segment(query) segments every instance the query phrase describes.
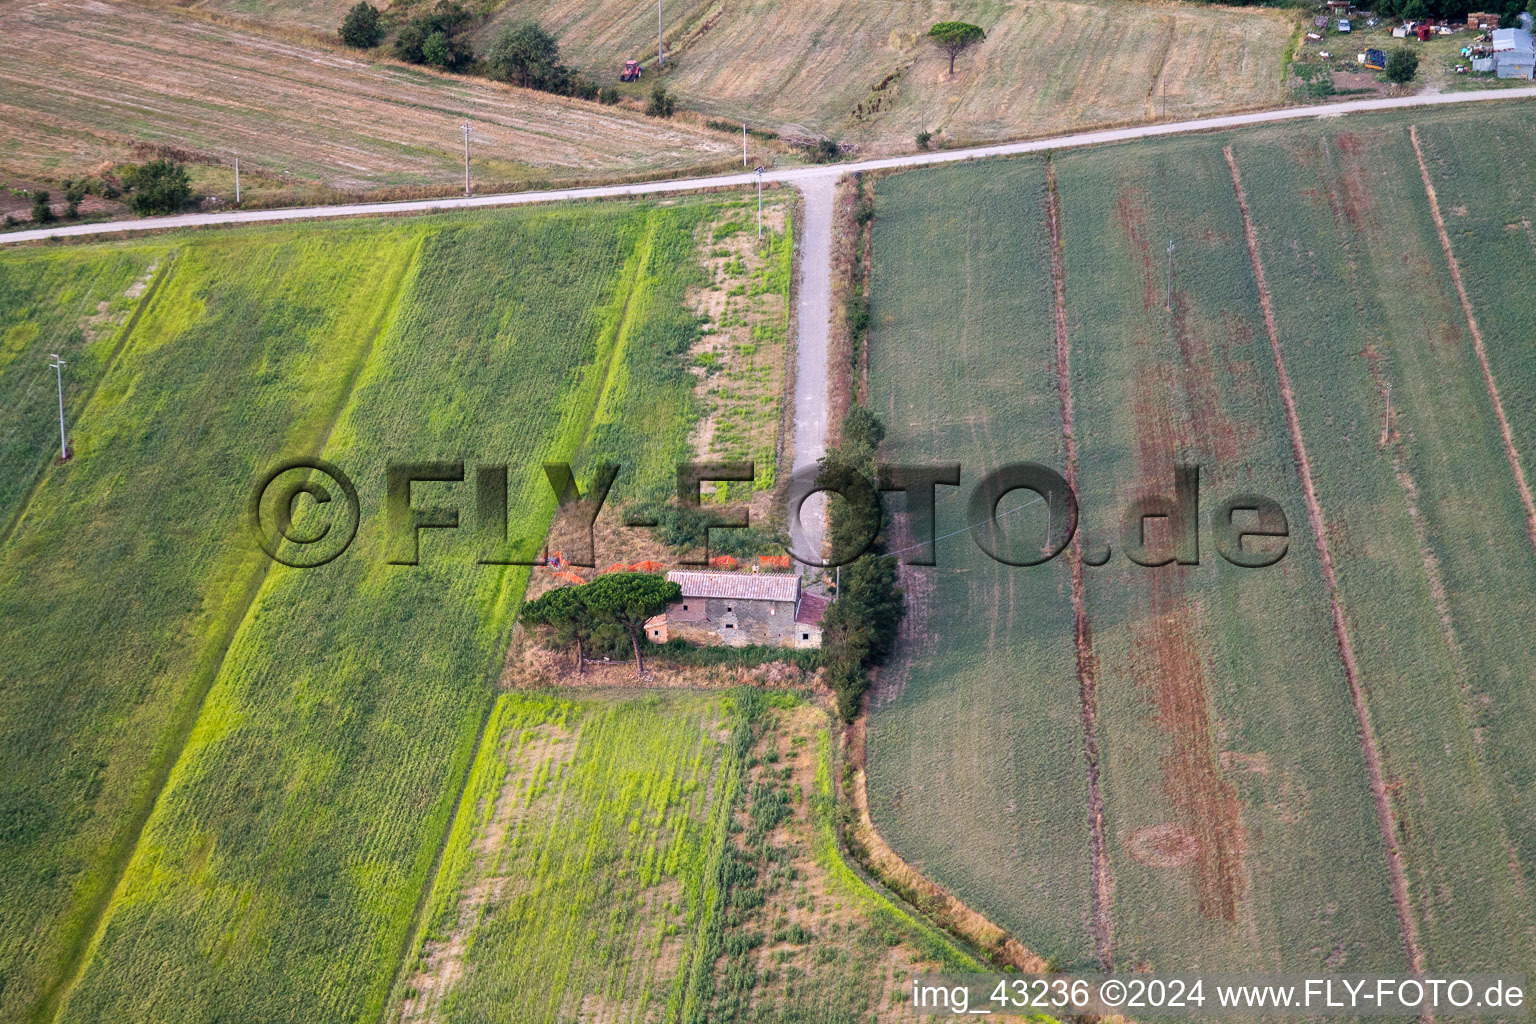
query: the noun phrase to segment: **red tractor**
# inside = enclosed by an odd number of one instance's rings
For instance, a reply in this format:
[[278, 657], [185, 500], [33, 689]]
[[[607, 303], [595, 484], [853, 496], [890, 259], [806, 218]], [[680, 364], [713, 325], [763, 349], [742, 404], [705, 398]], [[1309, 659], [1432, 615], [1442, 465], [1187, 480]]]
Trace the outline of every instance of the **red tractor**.
[[644, 72], [639, 61], [635, 60], [627, 60], [619, 77], [621, 82], [631, 82], [639, 80]]

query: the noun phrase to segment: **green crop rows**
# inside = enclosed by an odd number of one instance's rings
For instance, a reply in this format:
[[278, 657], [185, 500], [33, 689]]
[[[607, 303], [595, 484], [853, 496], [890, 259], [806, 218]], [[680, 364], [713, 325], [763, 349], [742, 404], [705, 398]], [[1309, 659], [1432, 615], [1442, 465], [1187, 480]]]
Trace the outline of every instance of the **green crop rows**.
[[[424, 1016], [434, 995], [433, 1017], [446, 1021], [507, 1018], [531, 1022], [571, 1019], [579, 1010], [605, 1007], [625, 1020], [676, 1019], [688, 973], [675, 967], [701, 919], [711, 912], [713, 888], [705, 874], [712, 850], [717, 848], [741, 764], [719, 737], [736, 719], [730, 700], [699, 698], [576, 703], [548, 697], [501, 696], [492, 717], [429, 903], [425, 948], [402, 976], [403, 1020]], [[451, 989], [439, 993], [454, 957]]]
[[[619, 487], [667, 481], [696, 414], [683, 358], [698, 329], [680, 299], [698, 277], [694, 225], [719, 207], [687, 203], [663, 208], [625, 205], [164, 237], [149, 244], [10, 253], [0, 258], [7, 403], [0, 424], [27, 439], [5, 447], [7, 500], [18, 521], [0, 553], [0, 694], [5, 776], [0, 783], [0, 1017], [73, 1020], [378, 1019], [492, 697], [492, 682], [526, 570], [478, 565], [471, 531], [423, 531], [421, 566], [386, 565], [383, 466], [396, 460], [464, 459], [472, 477], [463, 484], [417, 484], [416, 506], [451, 500], [471, 525], [476, 463], [509, 463], [509, 537], [536, 545], [555, 507], [540, 462], [618, 460], [630, 471]], [[259, 475], [280, 458], [321, 454], [354, 478], [363, 498], [359, 537], [343, 557], [320, 570], [273, 569], [245, 532], [244, 501]], [[51, 384], [39, 354], [65, 354], [77, 458], [49, 466]]]
[[[988, 562], [964, 534], [940, 543], [938, 568], [910, 570], [904, 584], [915, 599], [904, 656], [881, 683], [870, 727], [871, 810], [896, 849], [1059, 964], [1090, 963], [1099, 923], [1117, 965], [1295, 969], [1404, 968], [1406, 953], [1362, 747], [1224, 146], [1240, 168], [1353, 649], [1408, 886], [1407, 910], [1429, 969], [1530, 969], [1535, 816], [1530, 765], [1536, 738], [1528, 632], [1536, 564], [1518, 492], [1408, 134], [1416, 129], [1525, 474], [1536, 465], [1536, 413], [1529, 325], [1536, 294], [1536, 236], [1529, 223], [1533, 130], [1521, 107], [1485, 110], [1355, 118], [1072, 153], [1055, 158], [1084, 534], [1115, 548], [1109, 565], [1083, 571], [1097, 682], [1095, 708], [1112, 898], [1100, 923], [1092, 917], [1087, 795], [1067, 567], [1010, 569]], [[967, 485], [1000, 463], [1028, 458], [1061, 467], [1044, 163], [1023, 160], [890, 176], [876, 185], [870, 405], [886, 418], [890, 461], [962, 461]], [[1241, 571], [1218, 558], [1205, 531], [1199, 567], [1133, 567], [1121, 551], [1120, 514], [1141, 493], [1169, 494], [1175, 461], [1202, 465], [1202, 515], [1243, 490], [1278, 498], [1290, 519], [1289, 553], [1277, 568]], [[940, 494], [941, 533], [964, 525], [963, 502]], [[1045, 524], [1022, 511], [1009, 535], [1038, 538]]]
[[[965, 534], [938, 542], [938, 568], [906, 574], [908, 655], [884, 671], [870, 723], [869, 789], [873, 819], [900, 853], [997, 923], [1073, 963], [1083, 963], [1093, 950], [1083, 925], [1089, 911], [1088, 846], [1071, 607], [1062, 595], [1069, 584], [1065, 564], [1024, 572], [991, 562]], [[930, 174], [897, 175], [877, 185], [869, 403], [889, 428], [883, 456], [893, 463], [961, 461], [967, 483], [1004, 460], [1024, 458], [1059, 464], [1062, 440], [1054, 380], [1053, 307], [1047, 232], [1040, 216], [1045, 174], [1039, 162], [1019, 162], [1001, 176], [994, 167], [969, 166], [943, 172], [943, 189]], [[941, 487], [939, 513], [950, 532], [962, 518], [963, 501]], [[1028, 510], [1008, 513], [1020, 531], [1043, 531], [1045, 518]]]

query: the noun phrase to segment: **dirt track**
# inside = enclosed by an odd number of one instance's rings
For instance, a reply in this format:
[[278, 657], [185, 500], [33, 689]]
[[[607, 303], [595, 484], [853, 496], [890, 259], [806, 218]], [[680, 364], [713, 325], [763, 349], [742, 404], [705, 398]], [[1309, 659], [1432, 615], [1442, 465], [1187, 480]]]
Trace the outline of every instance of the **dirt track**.
[[1430, 210], [1455, 288], [1467, 322], [1486, 387], [1500, 430], [1504, 448], [1526, 513], [1528, 537], [1536, 550], [1536, 507], [1523, 470], [1519, 453], [1515, 446], [1511, 428], [1488, 360], [1481, 330], [1470, 303], [1421, 148], [1416, 126], [1410, 126], [1410, 137], [1430, 206]]
[[[1081, 533], [1075, 533], [1072, 540], [1071, 587], [1081, 718], [1083, 730], [1089, 821], [1093, 927], [1096, 957], [1105, 972], [1113, 969], [1111, 906], [1113, 897], [1113, 877], [1106, 846], [1104, 802], [1100, 782], [1097, 716], [1097, 670], [1085, 600], [1084, 566]], [[1054, 299], [1054, 327], [1058, 389], [1067, 481], [1073, 492], [1080, 492], [1071, 388], [1070, 355], [1059, 201], [1053, 163], [1048, 162], [1046, 170], [1048, 219]]]

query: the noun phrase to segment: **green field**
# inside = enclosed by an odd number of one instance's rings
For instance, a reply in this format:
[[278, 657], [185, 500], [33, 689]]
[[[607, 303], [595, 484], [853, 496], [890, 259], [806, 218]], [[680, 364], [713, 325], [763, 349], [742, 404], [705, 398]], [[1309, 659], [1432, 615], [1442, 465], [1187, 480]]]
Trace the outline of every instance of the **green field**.
[[[70, 362], [75, 461], [50, 468], [48, 403], [29, 450], [7, 448], [9, 477], [43, 476], [0, 555], [4, 697], [3, 1014], [46, 1018], [63, 996], [62, 1019], [216, 1019], [233, 1007], [262, 1017], [377, 1018], [483, 721], [525, 570], [478, 565], [470, 532], [424, 534], [420, 567], [385, 564], [384, 463], [437, 458], [509, 463], [509, 537], [535, 547], [555, 506], [538, 464], [545, 458], [614, 459], [629, 469], [617, 491], [668, 481], [696, 412], [683, 357], [699, 326], [681, 298], [703, 275], [695, 257], [694, 230], [719, 204], [625, 205], [164, 237], [150, 244], [7, 253], [0, 260], [16, 360], [61, 348]], [[244, 529], [244, 500], [260, 473], [283, 456], [322, 454], [351, 474], [362, 494], [362, 528], [348, 554], [320, 570], [271, 569]], [[417, 485], [416, 503], [456, 498], [470, 526], [474, 483]], [[87, 340], [75, 309], [101, 302], [117, 327]], [[31, 372], [5, 374], [16, 405], [37, 389]], [[154, 265], [157, 287], [124, 293]]]
[[[1524, 515], [1408, 135], [1415, 123], [1521, 459], [1530, 467], [1530, 350], [1525, 341], [1536, 252], [1523, 220], [1530, 187], [1530, 123], [1516, 106], [1349, 120], [1069, 153], [1055, 160], [1083, 531], [1117, 549], [1109, 565], [1082, 571], [1096, 680], [1095, 726], [1112, 897], [1096, 921], [1091, 908], [1091, 848], [1067, 557], [1045, 569], [993, 566], [963, 535], [940, 544], [938, 569], [908, 569], [906, 586], [920, 597], [901, 660], [880, 682], [868, 740], [872, 814], [895, 848], [1041, 953], [1068, 963], [1089, 963], [1102, 931], [1115, 964], [1157, 968], [1403, 969], [1408, 957], [1350, 694], [1225, 149], [1229, 144], [1242, 176], [1330, 552], [1406, 880], [1410, 926], [1429, 969], [1530, 969], [1531, 847], [1532, 658], [1521, 639], [1536, 569]], [[1044, 163], [1023, 161], [894, 175], [876, 183], [871, 405], [886, 421], [892, 461], [962, 460], [968, 485], [998, 463], [1029, 457], [1062, 468]], [[1243, 490], [1276, 497], [1290, 518], [1290, 551], [1277, 568], [1242, 571], [1219, 559], [1205, 530], [1199, 566], [1131, 566], [1120, 549], [1119, 514], [1138, 495], [1171, 493], [1174, 462], [1202, 465], [1201, 515]], [[964, 526], [963, 499], [941, 506], [941, 531]], [[1026, 510], [1009, 532], [1037, 538], [1045, 525]], [[1381, 438], [1389, 385], [1393, 434]]]
[[815, 708], [745, 690], [725, 695], [501, 696], [492, 712], [416, 938], [386, 1019], [394, 1021], [571, 1020], [722, 1022], [839, 1022], [876, 1010], [883, 1019], [909, 1019], [900, 1004], [908, 972], [924, 964], [975, 970], [975, 962], [856, 877], [838, 852], [832, 822], [827, 718]]

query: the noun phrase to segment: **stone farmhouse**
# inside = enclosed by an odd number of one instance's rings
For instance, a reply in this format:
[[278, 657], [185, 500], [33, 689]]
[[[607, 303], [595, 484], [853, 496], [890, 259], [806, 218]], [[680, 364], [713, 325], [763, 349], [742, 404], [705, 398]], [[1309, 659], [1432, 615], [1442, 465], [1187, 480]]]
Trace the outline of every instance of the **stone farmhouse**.
[[798, 574], [721, 572], [676, 570], [667, 573], [667, 579], [680, 585], [682, 596], [645, 624], [646, 636], [655, 643], [667, 643], [672, 637], [703, 645], [760, 645], [819, 649], [822, 640], [821, 621], [829, 600], [803, 592]]

